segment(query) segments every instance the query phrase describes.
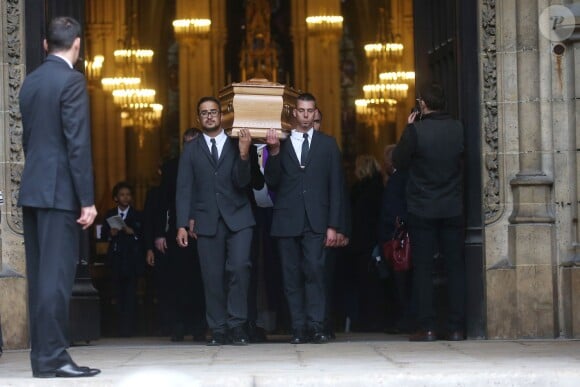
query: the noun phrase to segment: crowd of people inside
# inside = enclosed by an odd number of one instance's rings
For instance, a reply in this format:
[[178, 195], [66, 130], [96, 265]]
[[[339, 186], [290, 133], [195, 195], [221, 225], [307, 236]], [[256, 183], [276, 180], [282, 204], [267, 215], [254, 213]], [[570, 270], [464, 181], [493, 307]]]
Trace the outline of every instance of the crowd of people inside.
[[[398, 144], [385, 147], [383, 166], [371, 155], [358, 155], [355, 165], [355, 181], [348, 190], [339, 148], [334, 137], [324, 133], [322, 114], [312, 93], [301, 93], [292, 112], [296, 125], [282, 142], [278, 130], [269, 129], [262, 144], [255, 146], [250, 129], [240, 129], [237, 137], [227, 135], [222, 125], [221, 101], [211, 96], [201, 98], [196, 106], [200, 128], [186, 131], [182, 154], [160, 166], [161, 186], [150, 189], [143, 212], [132, 207], [132, 188], [127, 182], [117, 182], [111, 195], [116, 205], [105, 214], [100, 238], [108, 243], [107, 254], [118, 317], [117, 333], [122, 337], [135, 334], [137, 282], [147, 265], [154, 269], [160, 314], [173, 341], [181, 341], [189, 334], [211, 346], [242, 345], [267, 339], [266, 333], [285, 328], [292, 344], [324, 344], [333, 339], [342, 319], [346, 330], [408, 332], [410, 341], [465, 340], [465, 267], [463, 253], [462, 165], [463, 127], [446, 113], [442, 87], [433, 84], [418, 88], [417, 108], [408, 116], [408, 123]], [[80, 231], [91, 227], [97, 215], [94, 200], [88, 99], [85, 78], [71, 66], [79, 59], [81, 27], [76, 20], [61, 16], [50, 23], [45, 46], [49, 54], [45, 63], [26, 77], [20, 92], [25, 161], [18, 203], [22, 208], [28, 282], [32, 371], [35, 378], [96, 376], [101, 370], [75, 364], [68, 352], [68, 311], [79, 251]], [[404, 272], [389, 266], [380, 246], [391, 238], [396, 226], [407, 226], [411, 246], [412, 268]], [[435, 257], [445, 262], [447, 274], [447, 311], [444, 326], [438, 324], [432, 276]]]
[[[334, 338], [336, 331], [407, 333], [412, 341], [437, 339], [431, 274], [433, 258], [443, 258], [448, 265], [449, 319], [441, 338], [463, 339], [462, 278], [460, 182], [461, 126], [444, 112], [443, 90], [435, 84], [420, 90], [416, 110], [411, 114], [399, 144], [386, 145], [381, 163], [369, 153], [356, 157], [353, 183], [347, 185], [336, 140], [324, 133], [321, 113], [312, 94], [300, 94], [294, 114], [297, 126], [283, 142], [273, 129], [262, 142], [252, 141], [250, 130], [242, 129], [237, 138], [227, 136], [221, 125], [220, 101], [213, 97], [202, 97], [197, 107], [201, 129], [192, 128], [184, 133], [182, 156], [170, 159], [160, 167], [161, 185], [149, 190], [143, 215], [130, 206], [131, 189], [124, 181], [116, 185], [112, 193], [117, 206], [106, 214], [126, 218], [126, 226], [116, 231], [105, 222], [101, 238], [109, 242], [109, 258], [118, 313], [118, 335], [135, 335], [135, 280], [147, 263], [155, 274], [154, 287], [161, 334], [168, 334], [172, 341], [183, 341], [188, 334], [196, 341], [204, 341], [209, 332], [208, 345], [239, 344], [267, 341], [267, 333], [289, 333], [292, 343], [324, 343]], [[411, 235], [413, 265], [411, 271], [394, 269], [380, 247], [393, 237], [398, 222], [405, 225]]]

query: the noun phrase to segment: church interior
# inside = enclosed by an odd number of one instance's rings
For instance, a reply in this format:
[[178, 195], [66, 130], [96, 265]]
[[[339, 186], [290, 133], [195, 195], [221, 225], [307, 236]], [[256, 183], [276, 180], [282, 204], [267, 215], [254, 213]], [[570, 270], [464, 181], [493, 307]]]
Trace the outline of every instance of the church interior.
[[[113, 205], [111, 189], [119, 181], [127, 181], [134, 187], [133, 204], [142, 210], [148, 188], [159, 183], [158, 169], [163, 161], [180, 153], [181, 136], [186, 129], [199, 126], [195, 107], [199, 97], [218, 94], [229, 84], [262, 79], [314, 94], [324, 118], [321, 130], [335, 137], [341, 148], [347, 178], [353, 177], [356, 155], [371, 154], [382, 165], [384, 146], [396, 142], [406, 124], [407, 117], [415, 102], [413, 2], [402, 0], [219, 0], [203, 1], [181, 0], [85, 0], [84, 71], [88, 81], [91, 104], [96, 204], [100, 215]], [[106, 244], [96, 242], [93, 246], [96, 258], [91, 268], [91, 276], [100, 293], [103, 335], [111, 334], [114, 330], [109, 322], [114, 310], [107, 293]], [[140, 288], [141, 313], [153, 313], [154, 306], [148, 307], [148, 288], [144, 282]], [[151, 334], [151, 324], [139, 326], [140, 334]]]
[[[97, 209], [102, 213], [109, 205], [111, 188], [117, 181], [126, 180], [134, 185], [136, 206], [142, 206], [147, 188], [156, 183], [158, 162], [179, 152], [179, 137], [187, 128], [198, 126], [195, 110], [195, 102], [203, 95], [216, 95], [227, 85], [256, 78], [287, 85], [297, 90], [313, 92], [324, 115], [324, 131], [336, 137], [342, 150], [346, 170], [352, 174], [354, 157], [367, 152], [381, 161], [384, 146], [395, 142], [405, 126], [407, 116], [415, 101], [414, 79], [413, 20], [412, 2], [400, 0], [293, 1], [289, 0], [167, 1], [155, 0], [87, 1], [85, 6], [85, 72], [89, 81], [91, 98]], [[131, 52], [140, 53], [134, 57], [121, 55]]]

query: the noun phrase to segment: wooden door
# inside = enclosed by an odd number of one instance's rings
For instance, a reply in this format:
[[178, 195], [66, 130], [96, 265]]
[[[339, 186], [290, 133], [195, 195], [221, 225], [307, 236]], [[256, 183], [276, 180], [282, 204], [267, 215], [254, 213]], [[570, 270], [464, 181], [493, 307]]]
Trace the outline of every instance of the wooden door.
[[467, 294], [466, 298], [467, 312], [467, 333], [469, 338], [485, 338], [484, 272], [482, 227], [483, 223], [481, 196], [482, 189], [481, 170], [481, 145], [478, 48], [478, 23], [477, 2], [456, 0], [414, 0], [414, 31], [416, 74], [416, 85], [429, 81], [439, 82], [445, 90], [448, 103], [448, 111], [463, 123], [465, 130], [465, 181], [464, 197], [466, 222], [465, 243], [466, 273]]
[[[28, 74], [41, 64], [46, 55], [43, 46], [43, 41], [48, 23], [53, 17], [60, 16], [69, 16], [75, 18], [84, 28], [85, 0], [26, 0], [25, 5], [26, 50], [26, 70]], [[81, 57], [83, 57], [84, 44], [81, 44]]]

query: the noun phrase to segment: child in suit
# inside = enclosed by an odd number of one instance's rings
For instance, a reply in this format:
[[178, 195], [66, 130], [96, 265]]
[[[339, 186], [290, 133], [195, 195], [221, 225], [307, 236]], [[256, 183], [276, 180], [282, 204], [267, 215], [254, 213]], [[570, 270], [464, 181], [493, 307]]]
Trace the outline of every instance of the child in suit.
[[109, 241], [107, 256], [112, 268], [112, 282], [118, 310], [119, 335], [123, 337], [132, 336], [135, 331], [137, 296], [137, 279], [143, 273], [144, 257], [141, 238], [143, 222], [141, 212], [131, 207], [132, 197], [132, 187], [126, 182], [119, 182], [113, 187], [112, 196], [117, 206], [107, 211], [106, 219], [118, 215], [123, 218], [124, 226], [116, 225], [112, 228], [108, 221], [105, 221], [102, 230], [102, 239]]

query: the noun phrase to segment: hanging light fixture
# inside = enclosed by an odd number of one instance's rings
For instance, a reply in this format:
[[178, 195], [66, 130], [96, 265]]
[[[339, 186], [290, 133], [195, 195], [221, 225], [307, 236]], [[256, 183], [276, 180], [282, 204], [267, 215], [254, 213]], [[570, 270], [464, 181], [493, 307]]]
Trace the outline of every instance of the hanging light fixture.
[[343, 26], [343, 16], [339, 15], [320, 15], [316, 16], [310, 16], [305, 19], [308, 30], [313, 33], [318, 34], [333, 33], [336, 31], [341, 31]]
[[211, 24], [211, 20], [202, 18], [194, 18], [190, 19], [177, 19], [172, 22], [175, 34], [178, 39], [183, 38], [183, 39], [199, 37], [200, 38], [206, 37], [210, 30]]
[[123, 89], [134, 88], [140, 85], [142, 79], [138, 77], [108, 77], [101, 79], [101, 83], [103, 90], [111, 92], [117, 89]]
[[355, 100], [355, 106], [358, 119], [366, 125], [373, 127], [373, 133], [376, 139], [379, 134], [379, 127], [386, 123], [396, 121], [397, 103], [407, 97], [410, 84], [414, 84], [414, 72], [405, 72], [400, 70], [404, 50], [404, 46], [389, 30], [387, 34], [385, 8], [380, 8], [379, 18], [376, 41], [364, 46], [365, 55], [369, 64], [369, 72], [368, 81], [363, 87], [363, 98]]
[[114, 103], [124, 109], [137, 110], [141, 108], [150, 104], [154, 103], [156, 91], [153, 89], [117, 89], [112, 91], [113, 99]]
[[131, 126], [139, 132], [139, 147], [143, 145], [144, 137], [143, 130], [149, 130], [159, 125], [162, 114], [163, 106], [155, 102], [156, 90], [152, 88], [143, 87], [145, 74], [145, 65], [152, 63], [154, 55], [154, 50], [139, 47], [137, 21], [137, 0], [129, 0], [130, 14], [128, 15], [127, 34], [124, 46], [114, 51], [115, 61], [119, 75], [114, 77], [102, 78], [101, 83], [103, 90], [111, 92], [113, 103], [121, 109], [121, 123], [123, 127]]
[[85, 60], [85, 75], [89, 81], [93, 81], [98, 80], [101, 76], [102, 69], [105, 58], [103, 55], [95, 55], [92, 60]]

